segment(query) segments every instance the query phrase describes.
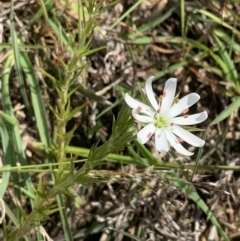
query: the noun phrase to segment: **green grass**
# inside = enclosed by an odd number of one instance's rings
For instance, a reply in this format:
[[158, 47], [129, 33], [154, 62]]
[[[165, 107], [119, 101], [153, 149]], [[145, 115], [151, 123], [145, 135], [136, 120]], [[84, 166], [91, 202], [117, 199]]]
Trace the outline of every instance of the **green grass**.
[[[79, 0], [74, 4], [66, 6], [62, 9], [52, 1], [40, 0], [38, 10], [30, 4], [25, 6], [29, 14], [28, 20], [22, 19], [22, 9], [12, 0], [9, 15], [10, 22], [4, 24], [4, 34], [9, 33], [0, 45], [0, 49], [6, 56], [2, 59], [0, 128], [2, 159], [0, 196], [3, 215], [2, 230], [6, 240], [39, 240], [52, 235], [46, 223], [54, 217], [60, 225], [61, 235], [68, 241], [82, 239], [94, 234], [106, 234], [106, 240], [114, 240], [122, 235], [135, 240], [146, 240], [147, 226], [134, 212], [121, 217], [119, 213], [108, 216], [110, 211], [103, 208], [101, 214], [89, 211], [90, 220], [76, 230], [69, 220], [78, 218], [75, 213], [78, 209], [97, 202], [104, 206], [107, 202], [98, 191], [105, 185], [109, 188], [109, 200], [121, 207], [122, 196], [132, 194], [128, 201], [133, 209], [140, 203], [146, 202], [145, 197], [157, 198], [157, 191], [150, 185], [150, 181], [162, 182], [162, 188], [177, 190], [179, 201], [168, 196], [160, 200], [166, 205], [174, 201], [182, 202], [181, 195], [187, 200], [192, 202], [205, 216], [205, 221], [210, 221], [216, 228], [222, 240], [230, 240], [230, 232], [218, 219], [218, 212], [213, 209], [208, 197], [199, 194], [198, 189], [194, 187], [194, 177], [213, 174], [216, 184], [226, 171], [233, 171], [232, 186], [237, 178], [234, 174], [240, 171], [239, 165], [229, 165], [237, 154], [236, 147], [237, 140], [228, 141], [226, 135], [229, 130], [236, 131], [236, 125], [229, 126], [229, 120], [238, 114], [240, 104], [239, 57], [240, 52], [238, 24], [239, 18], [227, 5], [221, 6], [232, 16], [225, 18], [210, 9], [193, 2], [198, 7], [193, 12], [184, 0], [173, 6], [167, 5], [152, 19], [151, 13], [159, 6], [155, 6], [150, 11], [143, 8], [144, 1], [140, 0], [133, 4], [125, 6], [124, 11], [119, 14], [123, 1], [118, 1], [107, 5], [105, 1]], [[140, 92], [134, 86], [145, 87], [145, 78], [155, 74], [154, 87], [159, 94], [166, 79], [173, 75], [178, 78], [180, 88], [189, 85], [190, 91], [211, 94], [208, 107], [205, 99], [200, 100], [200, 104], [197, 108], [209, 110], [209, 119], [200, 126], [206, 131], [200, 134], [206, 141], [206, 145], [189, 159], [184, 159], [177, 155], [156, 156], [151, 145], [142, 145], [136, 141], [136, 129], [130, 111], [124, 103], [124, 94], [132, 92], [136, 97]], [[24, 111], [27, 117], [23, 120], [19, 118], [14, 108], [18, 100], [25, 106]], [[98, 95], [99, 88], [109, 86], [116, 81], [103, 96]], [[31, 136], [26, 147], [22, 141], [24, 132]], [[149, 15], [143, 22], [138, 19], [138, 11]], [[106, 34], [102, 39], [97, 39], [95, 28]], [[113, 53], [107, 63], [104, 58], [111, 50]], [[26, 148], [31, 150], [32, 158], [27, 155]], [[115, 189], [110, 188], [112, 182], [119, 186]], [[152, 228], [151, 232], [157, 237], [158, 231]], [[100, 222], [95, 215], [100, 215], [104, 221]], [[46, 27], [50, 35], [43, 35]], [[227, 153], [226, 142], [231, 151]], [[120, 50], [115, 55], [117, 45]], [[20, 96], [15, 96], [16, 88]], [[20, 22], [25, 24], [19, 29]], [[99, 195], [93, 201], [94, 194]], [[28, 127], [23, 130], [23, 123]], [[218, 134], [213, 137], [214, 130]]]

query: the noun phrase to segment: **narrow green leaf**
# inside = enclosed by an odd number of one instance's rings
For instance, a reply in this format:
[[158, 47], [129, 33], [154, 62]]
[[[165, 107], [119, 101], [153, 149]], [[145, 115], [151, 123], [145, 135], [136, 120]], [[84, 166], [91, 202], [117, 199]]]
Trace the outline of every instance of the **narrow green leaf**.
[[34, 24], [44, 15], [46, 16], [46, 12], [44, 11], [48, 10], [48, 11], [52, 9], [54, 9], [53, 6], [55, 4], [55, 0], [46, 0], [45, 2], [45, 6], [43, 10], [42, 7], [40, 8], [39, 9], [33, 16], [33, 17], [28, 23], [25, 28], [29, 28], [30, 27]]
[[214, 29], [214, 35], [218, 36], [220, 38], [226, 42], [224, 43], [230, 44], [233, 49], [237, 52], [240, 53], [240, 44], [235, 41], [233, 40], [235, 39], [231, 39], [233, 38], [229, 36], [226, 31], [224, 31], [221, 29]]
[[185, 182], [181, 179], [173, 172], [166, 172], [168, 173], [164, 173], [164, 176], [170, 180], [173, 184], [175, 186], [187, 194], [189, 198], [190, 198], [198, 205], [211, 221], [213, 225], [217, 228], [218, 231], [224, 239], [226, 241], [230, 241], [230, 240], [227, 235], [210, 209], [207, 205], [193, 188], [190, 187], [188, 183]]
[[20, 41], [18, 39], [17, 34], [15, 30], [14, 23], [14, 18], [13, 1], [11, 1], [10, 21], [11, 38], [12, 48], [13, 46], [14, 61], [17, 77], [19, 84], [20, 92], [24, 101], [26, 107], [30, 114], [31, 114], [32, 110], [31, 110], [29, 101], [27, 96], [27, 92], [26, 90], [24, 81], [22, 73], [22, 68], [20, 62], [20, 54], [19, 45]]
[[125, 12], [124, 13], [120, 18], [118, 18], [116, 22], [111, 26], [110, 27], [111, 30], [113, 28], [118, 24], [125, 18], [133, 11], [138, 7], [136, 6], [139, 6], [143, 1], [144, 0], [139, 0], [136, 2]]
[[[161, 14], [155, 19], [143, 25], [137, 29], [137, 32], [139, 32], [143, 34], [145, 34], [147, 31], [152, 29], [157, 26], [163, 22], [171, 16], [172, 16], [172, 14], [176, 9], [177, 6], [175, 4], [175, 6], [171, 8], [167, 11], [162, 14]], [[128, 37], [131, 39], [135, 37], [133, 36], [137, 36], [132, 34]]]
[[0, 118], [1, 118], [9, 124], [13, 125], [17, 125], [17, 121], [16, 118], [7, 114], [2, 111], [0, 111]]
[[31, 96], [36, 120], [38, 128], [39, 134], [43, 144], [49, 147], [51, 143], [48, 125], [47, 124], [46, 114], [44, 105], [39, 85], [34, 69], [30, 60], [26, 52], [21, 52], [21, 59], [20, 57], [21, 64], [26, 75], [30, 88]]
[[[2, 144], [3, 156], [3, 164], [5, 168], [10, 168], [11, 166], [11, 147], [9, 141], [9, 136], [6, 128], [2, 120], [0, 118], [0, 132]], [[0, 198], [3, 198], [5, 194], [5, 192], [8, 186], [10, 175], [11, 174], [9, 170], [8, 172], [4, 172], [2, 175], [1, 185], [0, 192]]]
[[[9, 141], [9, 148], [8, 146], [9, 155], [11, 155], [11, 158], [9, 157], [12, 162], [12, 165], [16, 165], [18, 161], [22, 166], [27, 165], [26, 155], [25, 154], [19, 128], [18, 125], [12, 125], [11, 122], [5, 122], [10, 140]], [[11, 67], [13, 59], [13, 55], [9, 55], [9, 56], [6, 61], [4, 67], [4, 71], [2, 85], [2, 104], [4, 113], [5, 113], [13, 120], [15, 119], [14, 123], [17, 123], [14, 114], [12, 107], [12, 104], [10, 98], [9, 82], [11, 70]], [[23, 176], [29, 191], [31, 191], [32, 183], [30, 177], [28, 173], [25, 173]], [[13, 175], [16, 180], [16, 185], [18, 182], [18, 176]]]
[[227, 80], [235, 87], [238, 92], [239, 88], [239, 78], [238, 73], [234, 64], [231, 57], [228, 53], [225, 47], [219, 38], [214, 34], [213, 33], [213, 38], [217, 44], [219, 49], [219, 52], [226, 67], [223, 69], [226, 69], [225, 73], [226, 77]]
[[51, 16], [49, 19], [49, 23], [53, 30], [55, 31], [56, 35], [60, 37], [60, 39], [72, 54], [74, 54], [74, 50], [72, 42], [68, 37], [67, 34], [64, 29], [61, 25], [59, 21], [57, 20], [55, 16]]
[[235, 28], [231, 25], [230, 25], [223, 20], [223, 19], [218, 17], [212, 13], [206, 10], [202, 9], [197, 9], [194, 11], [201, 13], [209, 18], [216, 23], [229, 29], [235, 33], [239, 35], [240, 35], [240, 32], [238, 30], [234, 29]]
[[210, 125], [214, 125], [220, 122], [225, 119], [229, 116], [237, 109], [240, 107], [240, 98], [236, 98], [231, 105], [230, 105], [221, 113], [210, 123]]

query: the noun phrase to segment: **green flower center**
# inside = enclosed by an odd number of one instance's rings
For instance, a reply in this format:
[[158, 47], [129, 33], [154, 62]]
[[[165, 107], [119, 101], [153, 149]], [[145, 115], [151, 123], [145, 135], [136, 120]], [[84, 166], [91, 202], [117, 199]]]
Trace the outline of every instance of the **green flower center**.
[[154, 123], [157, 128], [167, 127], [169, 124], [167, 120], [162, 116], [158, 114], [156, 114], [154, 118], [155, 118], [155, 123]]

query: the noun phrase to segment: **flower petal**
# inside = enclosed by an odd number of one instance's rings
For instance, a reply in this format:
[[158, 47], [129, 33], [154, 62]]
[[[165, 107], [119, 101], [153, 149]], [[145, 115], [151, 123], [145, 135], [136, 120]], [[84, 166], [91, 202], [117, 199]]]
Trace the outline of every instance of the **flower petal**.
[[165, 153], [169, 151], [169, 144], [168, 142], [163, 128], [159, 129], [157, 129], [155, 135], [155, 142], [156, 148], [159, 152], [163, 152]]
[[151, 123], [147, 125], [139, 131], [137, 135], [137, 139], [141, 144], [145, 144], [152, 136], [155, 132], [156, 131], [156, 127], [155, 127], [154, 123]]
[[155, 111], [150, 107], [143, 103], [133, 98], [128, 94], [126, 92], [125, 96], [125, 100], [128, 105], [133, 109], [137, 111], [153, 117], [155, 115]]
[[177, 117], [172, 119], [171, 122], [178, 125], [191, 125], [200, 123], [206, 120], [208, 116], [208, 115], [206, 111], [203, 111], [203, 112], [192, 115], [186, 116]]
[[174, 98], [176, 90], [177, 80], [176, 78], [171, 78], [166, 81], [164, 88], [163, 96], [161, 106], [161, 114], [167, 113], [172, 105]]
[[191, 106], [197, 102], [200, 98], [200, 96], [199, 95], [195, 93], [192, 93], [186, 96], [181, 99], [170, 108], [168, 115], [169, 118], [172, 118], [179, 115], [179, 114], [183, 113], [184, 110], [186, 110]]
[[155, 121], [153, 117], [143, 115], [139, 115], [138, 112], [139, 111], [133, 110], [132, 109], [132, 114], [134, 118], [135, 119], [140, 122], [143, 123], [153, 123]]
[[177, 139], [175, 135], [170, 131], [166, 129], [165, 128], [165, 133], [167, 138], [169, 142], [175, 150], [181, 154], [186, 156], [190, 156], [194, 154], [195, 153], [190, 152], [183, 147]]
[[202, 147], [205, 143], [205, 141], [188, 131], [184, 129], [179, 126], [175, 125], [174, 125], [170, 127], [170, 130], [176, 135], [182, 139], [189, 144], [196, 147]]
[[152, 76], [147, 79], [145, 88], [147, 97], [148, 97], [148, 99], [152, 106], [156, 111], [159, 109], [159, 105], [155, 97], [152, 87], [152, 81], [154, 78], [154, 76]]

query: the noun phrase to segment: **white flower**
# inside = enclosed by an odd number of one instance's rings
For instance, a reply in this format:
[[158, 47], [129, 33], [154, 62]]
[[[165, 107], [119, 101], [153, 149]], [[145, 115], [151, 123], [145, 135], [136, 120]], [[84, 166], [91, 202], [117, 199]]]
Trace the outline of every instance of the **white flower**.
[[206, 111], [196, 114], [190, 115], [186, 115], [188, 108], [196, 103], [201, 97], [195, 93], [191, 93], [179, 100], [175, 98], [177, 79], [173, 78], [168, 79], [164, 87], [163, 95], [159, 99], [159, 103], [155, 98], [152, 87], [152, 81], [155, 77], [151, 75], [146, 82], [146, 95], [152, 107], [149, 106], [133, 98], [129, 95], [125, 93], [125, 101], [132, 109], [132, 114], [135, 119], [142, 124], [145, 125], [137, 134], [137, 139], [141, 144], [145, 144], [155, 133], [155, 141], [156, 149], [160, 152], [168, 152], [171, 146], [178, 152], [189, 157], [195, 153], [190, 152], [183, 147], [181, 143], [183, 141], [187, 142], [187, 143], [196, 147], [202, 147], [206, 142], [188, 131], [181, 127], [182, 126], [192, 125], [203, 122], [207, 119], [208, 115]]

